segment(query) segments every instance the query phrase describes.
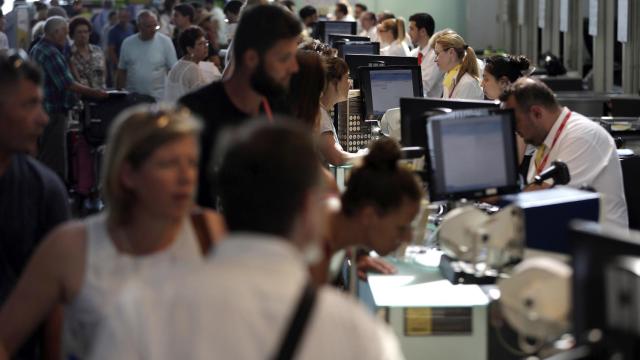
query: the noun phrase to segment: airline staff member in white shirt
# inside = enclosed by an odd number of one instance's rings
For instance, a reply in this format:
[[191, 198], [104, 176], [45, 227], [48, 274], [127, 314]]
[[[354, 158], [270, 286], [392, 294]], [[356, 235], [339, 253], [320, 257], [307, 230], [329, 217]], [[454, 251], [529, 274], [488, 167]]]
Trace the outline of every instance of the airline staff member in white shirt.
[[[623, 185], [621, 166], [613, 139], [601, 126], [579, 114], [559, 105], [552, 91], [540, 81], [523, 76], [506, 89], [501, 98], [506, 108], [514, 109], [516, 117], [516, 131], [528, 143], [537, 147], [529, 167], [527, 179], [530, 183], [534, 176], [545, 170], [553, 161], [558, 160], [567, 164], [571, 179], [569, 186], [578, 187], [585, 185], [593, 188], [601, 194], [601, 209], [600, 222], [609, 225], [628, 228], [628, 214]], [[530, 185], [527, 189], [538, 190], [540, 186]], [[541, 188], [548, 187], [546, 183]]]
[[404, 20], [400, 18], [386, 19], [377, 26], [377, 32], [381, 45], [380, 54], [387, 56], [410, 56], [410, 51], [405, 41], [406, 36]]
[[376, 15], [372, 12], [364, 12], [360, 17], [359, 21], [363, 30], [358, 34], [361, 36], [366, 36], [370, 38], [370, 41], [375, 42], [379, 41], [377, 31], [377, 22]]
[[426, 13], [416, 13], [409, 18], [409, 35], [416, 48], [411, 52], [411, 56], [417, 57], [421, 68], [423, 84], [424, 96], [434, 98], [442, 98], [442, 86], [443, 74], [440, 70], [435, 62], [435, 51], [429, 46], [429, 42], [434, 32], [435, 26], [435, 22], [432, 16]]
[[347, 21], [351, 22], [356, 20], [353, 16], [349, 14], [349, 10], [347, 5], [343, 3], [336, 3], [336, 5], [334, 11], [334, 17], [336, 21]]
[[443, 98], [479, 100], [483, 99], [484, 95], [480, 85], [478, 62], [473, 48], [469, 47], [461, 36], [454, 31], [448, 29], [440, 32], [434, 37], [435, 61], [442, 72], [445, 73], [443, 83]]
[[397, 339], [386, 325], [366, 311], [362, 305], [338, 290], [326, 287], [311, 288], [308, 263], [320, 257], [319, 243], [326, 227], [326, 189], [320, 175], [319, 160], [309, 131], [280, 119], [271, 124], [265, 119], [259, 119], [232, 135], [219, 174], [221, 197], [230, 236], [219, 244], [203, 266], [172, 273], [157, 272], [139, 282], [132, 283], [121, 295], [119, 302], [108, 317], [94, 350], [93, 360], [106, 359], [280, 359], [283, 342], [304, 292], [311, 295], [310, 312], [294, 350], [295, 358], [300, 360], [341, 359], [395, 360], [403, 358]]

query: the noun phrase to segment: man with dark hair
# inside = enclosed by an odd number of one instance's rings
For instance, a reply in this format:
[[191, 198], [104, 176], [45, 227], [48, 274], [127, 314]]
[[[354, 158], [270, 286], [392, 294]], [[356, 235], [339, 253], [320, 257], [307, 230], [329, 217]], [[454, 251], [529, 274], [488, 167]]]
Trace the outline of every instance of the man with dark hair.
[[355, 20], [350, 14], [349, 16], [349, 11], [347, 5], [339, 2], [335, 4], [334, 14], [335, 20], [340, 21], [355, 21]]
[[368, 11], [368, 7], [365, 5], [361, 3], [356, 3], [354, 6], [354, 16], [356, 20], [359, 20], [362, 14]]
[[[55, 173], [31, 157], [37, 153], [37, 141], [48, 123], [48, 118], [43, 108], [42, 75], [34, 64], [16, 54], [11, 56], [0, 55], [0, 136], [0, 304], [4, 303], [19, 278], [31, 255], [49, 230], [70, 217], [66, 192], [63, 184]], [[15, 355], [15, 359], [39, 359], [37, 352], [39, 337], [35, 336]]]
[[[308, 264], [317, 259], [326, 217], [325, 190], [320, 174], [319, 160], [309, 131], [279, 118], [271, 125], [264, 119], [259, 119], [229, 136], [229, 145], [223, 157], [219, 178], [229, 235], [215, 248], [215, 256], [208, 259], [203, 266], [181, 273], [155, 275], [129, 286], [105, 320], [105, 325], [96, 343], [96, 360], [111, 358], [204, 359], [213, 356], [222, 359], [277, 359], [294, 358], [304, 360], [334, 359], [403, 359], [397, 340], [384, 323], [367, 312], [361, 305], [337, 290], [329, 287], [314, 288], [310, 281]], [[302, 308], [300, 321], [292, 325], [294, 317]]]
[[300, 9], [299, 14], [299, 16], [303, 23], [305, 28], [309, 29], [314, 27], [318, 20], [318, 14], [316, 8], [310, 5], [307, 5]]
[[172, 16], [172, 22], [175, 26], [172, 40], [176, 53], [177, 59], [182, 58], [184, 54], [179, 44], [179, 38], [181, 33], [188, 28], [193, 25], [196, 13], [194, 8], [189, 4], [184, 3], [174, 6]]
[[361, 15], [359, 20], [362, 30], [359, 34], [361, 36], [365, 36], [369, 37], [372, 42], [378, 42], [377, 26], [377, 22], [376, 15], [372, 12], [366, 12]]
[[243, 6], [243, 2], [238, 0], [231, 0], [224, 6], [223, 11], [227, 21], [227, 41], [230, 42], [233, 40], [238, 23], [240, 15], [240, 10]]
[[443, 90], [442, 85], [443, 75], [435, 62], [435, 52], [429, 45], [430, 40], [434, 33], [435, 29], [435, 22], [432, 16], [427, 13], [415, 13], [409, 19], [409, 34], [411, 41], [415, 47], [411, 52], [411, 56], [417, 57], [421, 67], [423, 84], [423, 92], [425, 97], [440, 98]]
[[61, 179], [66, 180], [67, 161], [66, 157], [66, 131], [70, 116], [70, 111], [77, 102], [77, 95], [82, 95], [94, 98], [104, 98], [108, 96], [105, 91], [88, 87], [74, 80], [66, 57], [63, 53], [68, 33], [67, 19], [57, 16], [53, 16], [47, 20], [44, 26], [44, 37], [31, 49], [30, 56], [44, 71], [44, 106], [49, 116], [49, 122], [40, 140], [41, 149], [38, 156], [41, 161], [47, 165], [59, 175]]
[[201, 140], [199, 187], [197, 202], [201, 205], [215, 208], [217, 192], [210, 179], [211, 173], [207, 166], [213, 157], [212, 152], [220, 130], [230, 125], [238, 125], [263, 111], [267, 115], [279, 109], [271, 106], [274, 100], [283, 96], [287, 91], [291, 75], [298, 71], [298, 66], [296, 61], [297, 41], [302, 29], [301, 24], [293, 14], [275, 5], [257, 5], [245, 11], [237, 29], [233, 49], [234, 53], [235, 69], [229, 78], [221, 82], [215, 82], [180, 99], [179, 103], [188, 108], [204, 120], [204, 129]]
[[[541, 81], [526, 77], [522, 77], [507, 88], [501, 97], [504, 107], [514, 110], [516, 119], [516, 131], [527, 143], [537, 147], [529, 166], [527, 182], [532, 183], [533, 177], [541, 173], [556, 160], [564, 162], [568, 167], [571, 179], [568, 185], [575, 187], [589, 186], [602, 194], [601, 223], [628, 228], [628, 216], [623, 184], [621, 168], [614, 141], [610, 135], [598, 124], [579, 114], [559, 105], [552, 91]], [[529, 190], [549, 187], [544, 183], [542, 186], [530, 185]]]

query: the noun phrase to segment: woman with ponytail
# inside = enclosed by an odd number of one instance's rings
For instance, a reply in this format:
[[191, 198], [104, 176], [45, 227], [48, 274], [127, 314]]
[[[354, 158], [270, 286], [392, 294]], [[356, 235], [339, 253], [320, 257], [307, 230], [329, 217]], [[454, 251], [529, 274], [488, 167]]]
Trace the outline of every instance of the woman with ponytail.
[[504, 55], [494, 55], [486, 60], [483, 75], [482, 85], [485, 96], [489, 99], [493, 100], [498, 99], [507, 86], [514, 82], [519, 78], [523, 76], [528, 76], [533, 70], [528, 59], [524, 56]]
[[406, 36], [404, 19], [398, 18], [393, 18], [382, 21], [377, 27], [377, 32], [381, 45], [380, 54], [387, 56], [410, 56], [410, 51], [405, 41]]
[[478, 61], [474, 49], [467, 45], [464, 39], [457, 33], [449, 30], [441, 33], [434, 40], [434, 47], [436, 56], [435, 60], [439, 68], [445, 75], [443, 82], [443, 98], [480, 100], [484, 98], [483, 92], [480, 86]]
[[[422, 188], [413, 172], [399, 165], [400, 148], [396, 141], [389, 138], [383, 138], [375, 142], [370, 146], [368, 155], [364, 157], [363, 164], [353, 170], [346, 185], [346, 191], [341, 195], [341, 207], [329, 216], [328, 228], [325, 240], [325, 260], [311, 269], [314, 279], [320, 283], [332, 280], [328, 271], [331, 255], [351, 246], [363, 246], [382, 255], [388, 254], [400, 246], [402, 242], [409, 242], [412, 238], [411, 224], [418, 212], [423, 194]], [[381, 260], [362, 256], [359, 260], [358, 267], [361, 277], [368, 268], [385, 273], [394, 272], [394, 267]]]

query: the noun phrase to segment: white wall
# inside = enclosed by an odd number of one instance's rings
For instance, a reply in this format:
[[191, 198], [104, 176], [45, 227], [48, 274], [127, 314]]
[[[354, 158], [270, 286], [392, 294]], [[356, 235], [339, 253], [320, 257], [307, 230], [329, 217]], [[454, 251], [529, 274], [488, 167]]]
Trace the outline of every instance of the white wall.
[[496, 48], [499, 43], [499, 36], [498, 11], [499, 9], [498, 0], [466, 0], [467, 5], [466, 20], [466, 36], [464, 36], [467, 43], [475, 49], [485, 49], [489, 47]]

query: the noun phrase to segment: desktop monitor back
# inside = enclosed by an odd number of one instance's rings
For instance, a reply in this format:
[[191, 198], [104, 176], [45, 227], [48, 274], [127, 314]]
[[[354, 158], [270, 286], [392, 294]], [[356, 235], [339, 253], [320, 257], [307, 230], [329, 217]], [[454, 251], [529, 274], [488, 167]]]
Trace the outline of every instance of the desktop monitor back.
[[378, 55], [380, 51], [380, 42], [358, 41], [335, 41], [334, 46], [338, 51], [338, 56], [344, 59], [346, 55], [352, 54], [367, 55]]
[[319, 21], [316, 26], [316, 37], [325, 44], [329, 44], [329, 34], [347, 34], [356, 35], [357, 29], [357, 22], [353, 21]]
[[350, 75], [354, 82], [354, 88], [359, 89], [359, 74], [358, 72], [360, 67], [398, 66], [418, 66], [418, 59], [414, 57], [391, 56], [373, 55], [351, 54], [345, 55], [345, 60], [349, 67]]
[[446, 110], [458, 110], [484, 108], [494, 109], [498, 109], [500, 105], [500, 101], [468, 100], [444, 99], [415, 97], [413, 98], [400, 98], [401, 124], [401, 142], [403, 146], [408, 147], [415, 146], [426, 147], [427, 141], [425, 129], [427, 118], [429, 116], [444, 112]]
[[621, 359], [640, 359], [640, 232], [630, 230], [604, 227], [595, 222], [575, 221], [569, 226], [569, 236], [571, 247], [571, 262], [573, 269], [573, 282], [572, 291], [573, 313], [572, 320], [574, 333], [578, 344], [587, 344], [589, 335], [593, 329], [598, 329], [604, 336], [602, 344], [608, 354], [616, 352], [622, 355]]
[[363, 99], [365, 106], [365, 119], [380, 119], [386, 111], [392, 108], [396, 108], [400, 106], [400, 98], [410, 96], [420, 96], [422, 93], [422, 79], [420, 66], [417, 65], [413, 66], [394, 66], [372, 67], [363, 67], [359, 68], [359, 77], [361, 81], [361, 90]]

